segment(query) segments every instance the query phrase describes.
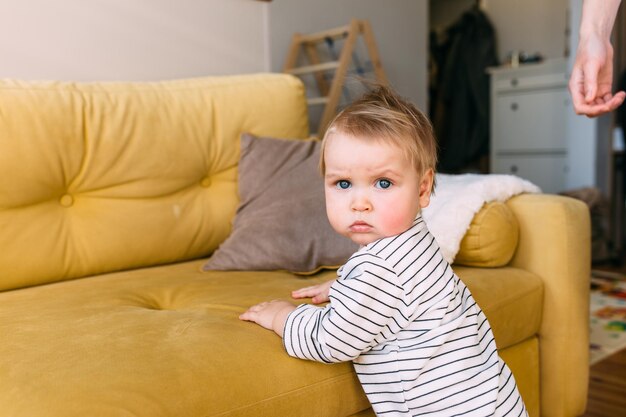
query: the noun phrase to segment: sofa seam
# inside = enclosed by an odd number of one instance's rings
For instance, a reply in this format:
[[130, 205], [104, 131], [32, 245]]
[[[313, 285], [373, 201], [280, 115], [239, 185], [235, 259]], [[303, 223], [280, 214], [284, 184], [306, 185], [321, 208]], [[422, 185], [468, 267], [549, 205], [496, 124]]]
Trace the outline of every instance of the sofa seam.
[[[42, 81], [42, 83], [55, 83], [57, 84], [48, 86], [33, 84], [28, 84], [27, 89], [41, 91], [64, 91], [96, 93], [111, 93], [117, 91], [92, 89], [94, 86], [115, 87], [121, 87], [125, 85], [133, 85], [136, 91], [153, 91], [153, 88], [158, 86], [166, 91], [196, 91], [201, 81], [212, 77], [205, 77], [170, 79], [154, 81], [137, 82], [133, 81], [113, 81], [91, 82], [66, 82]], [[281, 83], [281, 79], [286, 79], [291, 78], [293, 83], [293, 77], [289, 74], [259, 73], [250, 75], [250, 79], [234, 81], [226, 83], [222, 82], [215, 83], [214, 86], [223, 87], [227, 87], [238, 86], [242, 84], [257, 84], [258, 80], [255, 78], [268, 76], [264, 82]], [[22, 86], [0, 86], [0, 90], [5, 91], [21, 91], [26, 89]], [[120, 89], [120, 92], [127, 93], [127, 91]], [[239, 77], [239, 75], [233, 75], [233, 77]], [[208, 83], [207, 87], [212, 86]], [[178, 83], [182, 85], [173, 85]]]

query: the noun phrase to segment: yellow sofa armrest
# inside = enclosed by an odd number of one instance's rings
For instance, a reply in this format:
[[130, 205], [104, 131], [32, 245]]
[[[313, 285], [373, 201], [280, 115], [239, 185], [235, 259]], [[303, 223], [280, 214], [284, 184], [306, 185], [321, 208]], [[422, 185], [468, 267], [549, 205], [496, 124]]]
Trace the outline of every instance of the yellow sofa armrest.
[[539, 335], [540, 345], [540, 387], [541, 415], [549, 417], [582, 415], [586, 407], [589, 371], [589, 320], [590, 250], [591, 232], [588, 208], [581, 201], [561, 196], [540, 194], [518, 196], [509, 200], [508, 204], [519, 222], [519, 245], [510, 265], [530, 271], [542, 278], [544, 285], [543, 315]]

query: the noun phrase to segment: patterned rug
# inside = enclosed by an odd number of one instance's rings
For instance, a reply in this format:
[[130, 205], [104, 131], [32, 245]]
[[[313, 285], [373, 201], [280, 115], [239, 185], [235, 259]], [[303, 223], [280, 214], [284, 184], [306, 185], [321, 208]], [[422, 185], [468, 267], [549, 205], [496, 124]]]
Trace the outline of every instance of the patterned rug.
[[617, 274], [594, 271], [591, 278], [590, 321], [590, 343], [591, 365], [626, 347], [626, 277]]

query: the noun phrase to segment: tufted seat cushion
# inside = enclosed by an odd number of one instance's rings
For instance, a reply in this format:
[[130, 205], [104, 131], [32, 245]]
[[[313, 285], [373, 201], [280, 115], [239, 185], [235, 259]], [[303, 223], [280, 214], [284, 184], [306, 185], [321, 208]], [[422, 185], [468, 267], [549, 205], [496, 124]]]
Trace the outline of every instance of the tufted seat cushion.
[[[310, 415], [310, 410], [316, 410], [315, 415], [349, 415], [369, 407], [350, 363], [328, 365], [291, 358], [284, 352], [280, 338], [256, 325], [238, 320], [238, 316], [248, 306], [260, 301], [288, 296], [291, 290], [332, 278], [333, 271], [318, 274], [310, 279], [298, 278], [286, 272], [200, 272], [202, 260], [179, 264], [121, 272], [0, 293], [0, 375], [0, 408], [5, 416], [20, 417], [43, 415], [68, 417], [137, 415], [202, 417], [215, 416], [287, 416]], [[542, 308], [542, 284], [537, 276], [516, 268], [488, 269], [458, 267], [458, 271], [489, 318], [500, 350], [537, 334]]]
[[302, 138], [308, 135], [308, 118], [303, 85], [296, 79], [279, 73], [146, 83], [79, 83], [0, 81], [0, 231], [0, 272], [0, 291], [118, 270], [160, 264], [208, 255], [228, 236], [237, 204], [237, 164], [239, 156], [239, 138], [242, 132], [279, 137]]

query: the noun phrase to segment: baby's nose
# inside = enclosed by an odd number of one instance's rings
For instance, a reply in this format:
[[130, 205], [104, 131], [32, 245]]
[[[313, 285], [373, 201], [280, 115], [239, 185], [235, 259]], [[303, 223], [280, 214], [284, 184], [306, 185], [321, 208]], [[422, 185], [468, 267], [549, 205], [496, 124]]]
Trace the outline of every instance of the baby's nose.
[[372, 208], [371, 204], [368, 199], [361, 197], [362, 198], [357, 198], [353, 201], [352, 206], [352, 210], [355, 211], [370, 211]]

